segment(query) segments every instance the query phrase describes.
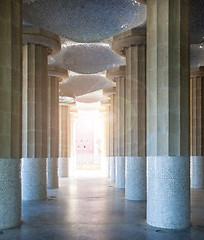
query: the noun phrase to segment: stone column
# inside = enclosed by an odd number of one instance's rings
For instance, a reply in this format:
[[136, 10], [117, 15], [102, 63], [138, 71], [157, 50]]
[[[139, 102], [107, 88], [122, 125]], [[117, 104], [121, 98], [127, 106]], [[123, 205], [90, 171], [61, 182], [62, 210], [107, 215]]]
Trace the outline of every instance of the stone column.
[[22, 200], [39, 200], [47, 198], [47, 168], [46, 164], [47, 152], [47, 134], [48, 120], [47, 116], [48, 102], [48, 68], [47, 64], [48, 60], [48, 54], [55, 54], [60, 51], [60, 40], [58, 36], [49, 32], [43, 30], [39, 28], [29, 28], [31, 27], [23, 29], [23, 90], [23, 135], [22, 139], [23, 143], [22, 152], [23, 157], [22, 162]]
[[110, 98], [110, 181], [115, 182], [115, 164], [114, 147], [114, 107], [115, 95], [111, 95]]
[[22, 51], [21, 31], [22, 21], [22, 0], [8, 0], [6, 1], [0, 0], [0, 24], [1, 28], [0, 41], [0, 47], [1, 51], [0, 58], [0, 147], [1, 151], [0, 152], [0, 229], [4, 229], [19, 226], [21, 222], [21, 164], [20, 160], [21, 156], [21, 109], [22, 101], [21, 97], [22, 79], [22, 57], [21, 59]]
[[59, 177], [69, 177], [68, 172], [68, 168], [69, 164], [68, 159], [69, 158], [68, 153], [68, 126], [70, 114], [70, 108], [68, 105], [64, 104], [60, 104], [59, 121], [59, 138], [60, 142], [59, 147]]
[[47, 186], [49, 189], [53, 189], [58, 188], [58, 168], [59, 146], [59, 82], [68, 80], [68, 71], [57, 67], [49, 67], [48, 70], [49, 79], [48, 84], [48, 149], [47, 170]]
[[106, 108], [106, 126], [105, 124], [106, 130], [106, 154], [107, 170], [107, 177], [110, 178], [110, 106], [109, 104]]
[[191, 70], [190, 90], [191, 94], [191, 187], [194, 188], [204, 188], [204, 93], [203, 95], [204, 87], [204, 66], [197, 68]]
[[[70, 111], [71, 111], [71, 106], [74, 104], [70, 104], [72, 105], [69, 105], [69, 109], [68, 122], [68, 175], [69, 177], [70, 169], [70, 163], [72, 166], [72, 144], [71, 146], [72, 142], [72, 130], [73, 132], [72, 126], [73, 128], [72, 123], [72, 119]], [[75, 105], [77, 104], [75, 103], [74, 103]]]
[[116, 96], [115, 97], [116, 92], [116, 88], [114, 87], [112, 88], [103, 90], [103, 94], [109, 97], [110, 99], [110, 104], [109, 121], [109, 148], [110, 158], [109, 156], [110, 162], [110, 181], [115, 182], [115, 144], [114, 140], [115, 134], [115, 128], [114, 124], [115, 124], [114, 112]]
[[146, 49], [145, 45], [146, 39], [146, 29], [132, 29], [122, 34], [118, 35], [113, 38], [113, 50], [120, 55], [126, 56], [126, 66], [125, 95], [126, 99], [125, 104], [125, 144], [126, 166], [125, 196], [127, 200], [146, 200], [146, 70]]
[[103, 160], [104, 162], [102, 166], [104, 166], [104, 169], [102, 170], [106, 171], [106, 175], [109, 179], [110, 177], [110, 134], [109, 132], [110, 128], [109, 124], [110, 106], [110, 102], [108, 101], [103, 101], [105, 102], [101, 102], [101, 104], [105, 109], [100, 111], [103, 113], [104, 125], [104, 160]]
[[190, 226], [190, 163], [189, 159], [190, 143], [190, 100], [189, 95], [190, 91], [189, 60], [189, 30], [189, 12], [190, 0], [147, 0], [147, 101], [147, 198], [147, 223], [156, 227], [174, 229], [182, 229]]
[[116, 187], [119, 188], [125, 188], [125, 66], [120, 66], [120, 67], [108, 70], [106, 76], [107, 78], [116, 82], [116, 100], [117, 98], [116, 105], [116, 111], [117, 119], [115, 123], [116, 127], [117, 136], [116, 140], [117, 152], [115, 159], [116, 163]]

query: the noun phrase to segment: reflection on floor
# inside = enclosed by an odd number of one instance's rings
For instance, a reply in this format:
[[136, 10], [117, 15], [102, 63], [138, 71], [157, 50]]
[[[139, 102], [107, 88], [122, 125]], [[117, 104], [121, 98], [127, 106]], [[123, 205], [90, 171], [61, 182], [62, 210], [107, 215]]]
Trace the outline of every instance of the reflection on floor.
[[128, 201], [124, 199], [124, 190], [117, 190], [106, 178], [91, 178], [77, 177], [79, 178], [61, 179], [60, 184], [60, 189], [56, 190], [49, 190], [49, 198], [47, 201], [33, 202], [23, 202], [23, 221], [22, 228], [0, 231], [0, 240], [69, 240], [73, 239], [80, 240], [130, 240], [144, 240], [188, 240], [186, 239], [200, 240], [204, 239], [204, 190], [196, 190], [192, 191], [192, 212], [193, 228], [182, 231], [172, 231], [152, 228], [146, 224], [145, 220], [146, 202], [138, 202]]

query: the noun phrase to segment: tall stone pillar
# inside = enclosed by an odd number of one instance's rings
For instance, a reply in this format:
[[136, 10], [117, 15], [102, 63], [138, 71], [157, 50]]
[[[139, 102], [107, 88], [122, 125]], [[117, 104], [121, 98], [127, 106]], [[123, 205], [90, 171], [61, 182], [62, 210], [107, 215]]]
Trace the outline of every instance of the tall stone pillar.
[[110, 116], [109, 118], [110, 112], [110, 108], [109, 103], [107, 107], [106, 105], [106, 113], [105, 120], [105, 124], [106, 140], [105, 138], [106, 144], [105, 142], [106, 146], [106, 154], [105, 152], [107, 167], [107, 177], [110, 178], [110, 120], [109, 122]]
[[146, 200], [146, 49], [145, 45], [146, 39], [146, 29], [132, 29], [122, 34], [118, 35], [113, 38], [113, 50], [120, 55], [126, 56], [126, 68], [125, 91], [126, 102], [125, 103], [125, 142], [126, 168], [125, 197], [129, 200]]
[[189, 159], [190, 143], [190, 100], [189, 95], [190, 91], [189, 60], [189, 12], [190, 0], [147, 0], [147, 157], [147, 223], [156, 227], [174, 229], [182, 229], [190, 226], [190, 163]]
[[116, 127], [117, 136], [116, 140], [117, 152], [115, 156], [116, 172], [116, 187], [119, 188], [125, 188], [125, 66], [120, 66], [120, 67], [108, 70], [106, 76], [107, 78], [111, 80], [116, 81], [116, 100], [117, 98], [116, 105], [116, 111], [117, 119], [115, 123]]
[[203, 95], [204, 87], [204, 66], [197, 68], [191, 70], [190, 90], [191, 94], [191, 187], [194, 188], [204, 188], [204, 128], [204, 93]]
[[110, 96], [110, 181], [115, 182], [115, 163], [114, 146], [114, 114], [115, 98], [115, 94]]
[[22, 19], [22, 0], [0, 0], [0, 24], [1, 28], [0, 41], [0, 47], [1, 51], [0, 58], [0, 229], [4, 229], [19, 226], [21, 222], [21, 164], [20, 160], [21, 156], [21, 110], [22, 100], [21, 96], [22, 80], [22, 49], [21, 33]]
[[109, 154], [110, 164], [110, 181], [115, 182], [115, 170], [116, 172], [115, 165], [115, 123], [116, 125], [114, 114], [116, 112], [114, 112], [116, 97], [116, 88], [114, 87], [112, 88], [103, 90], [103, 94], [109, 97], [110, 99], [110, 105], [109, 122], [109, 150], [110, 156]]
[[47, 168], [46, 164], [47, 152], [47, 148], [48, 110], [48, 68], [47, 63], [48, 53], [53, 55], [60, 51], [60, 40], [58, 36], [39, 28], [29, 28], [31, 27], [23, 29], [23, 90], [23, 133], [22, 140], [23, 144], [22, 151], [23, 158], [22, 161], [22, 200], [37, 200], [46, 199], [47, 195]]
[[104, 111], [103, 109], [104, 126], [104, 141], [105, 139], [104, 146], [104, 150], [105, 148], [104, 155], [104, 162], [103, 167], [104, 165], [104, 170], [106, 171], [106, 175], [109, 179], [110, 177], [110, 131], [110, 121], [109, 123], [110, 116], [109, 118], [110, 112], [110, 102], [108, 101], [103, 101], [105, 102], [101, 102], [102, 106], [106, 109]]
[[69, 106], [64, 104], [60, 104], [59, 121], [59, 138], [60, 142], [59, 147], [59, 177], [65, 177], [63, 178], [69, 177], [68, 172], [69, 163], [68, 145], [69, 144], [68, 141], [69, 138], [68, 133], [70, 113], [70, 108]]
[[48, 70], [49, 79], [48, 84], [48, 149], [47, 170], [47, 186], [49, 189], [53, 189], [58, 188], [58, 168], [59, 146], [59, 82], [63, 81], [68, 80], [68, 71], [60, 68], [54, 67], [49, 67]]

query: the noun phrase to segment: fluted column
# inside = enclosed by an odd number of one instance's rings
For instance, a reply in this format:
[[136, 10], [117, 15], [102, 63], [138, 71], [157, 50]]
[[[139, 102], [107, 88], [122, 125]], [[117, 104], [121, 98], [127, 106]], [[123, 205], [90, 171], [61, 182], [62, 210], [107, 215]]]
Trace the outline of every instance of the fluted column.
[[19, 226], [21, 222], [21, 164], [20, 160], [21, 156], [21, 119], [22, 101], [21, 97], [22, 79], [22, 57], [21, 59], [22, 51], [21, 31], [22, 21], [22, 0], [0, 0], [0, 24], [1, 28], [0, 39], [0, 46], [1, 50], [0, 59], [0, 229], [4, 229]]
[[58, 168], [59, 146], [59, 82], [63, 81], [68, 80], [68, 71], [57, 67], [49, 67], [48, 70], [49, 79], [48, 84], [48, 149], [47, 170], [47, 186], [49, 189], [53, 189], [58, 188]]
[[59, 138], [60, 142], [59, 147], [59, 177], [69, 177], [68, 173], [69, 161], [68, 163], [69, 158], [68, 149], [68, 140], [69, 138], [68, 133], [70, 113], [70, 108], [69, 106], [64, 104], [60, 104], [59, 119]]
[[48, 54], [54, 54], [60, 51], [60, 41], [57, 35], [45, 31], [39, 28], [24, 28], [23, 31], [23, 92], [23, 144], [22, 153], [23, 157], [22, 162], [22, 200], [39, 200], [47, 198], [47, 145], [48, 109]]
[[114, 140], [115, 134], [115, 125], [114, 127], [115, 121], [114, 114], [115, 100], [116, 96], [115, 95], [115, 88], [113, 89], [111, 89], [111, 93], [109, 94], [110, 100], [110, 106], [109, 123], [110, 143], [109, 147], [110, 155], [110, 181], [115, 182], [115, 148], [115, 144]]
[[191, 70], [190, 90], [191, 92], [191, 187], [194, 188], [204, 188], [204, 67], [202, 66], [203, 67], [196, 68]]
[[147, 0], [147, 157], [147, 223], [156, 227], [174, 229], [182, 229], [190, 226], [190, 163], [189, 159], [190, 143], [190, 100], [189, 95], [190, 91], [189, 60], [190, 59], [189, 52], [189, 15], [190, 0]]
[[72, 122], [72, 117], [70, 112], [71, 108], [71, 105], [69, 108], [68, 123], [68, 175], [69, 177], [69, 173], [70, 171], [69, 166], [73, 165], [72, 162], [73, 162], [72, 159], [72, 137], [73, 131], [72, 127], [73, 129]]
[[106, 118], [106, 150], [107, 166], [107, 175], [109, 179], [110, 177], [110, 105], [108, 105], [106, 109], [107, 109]]
[[103, 113], [104, 123], [104, 155], [104, 162], [103, 167], [104, 165], [104, 170], [106, 171], [106, 175], [109, 179], [110, 177], [110, 132], [109, 134], [110, 128], [109, 116], [110, 114], [110, 103], [108, 102], [102, 102], [102, 104], [105, 108], [104, 115]]
[[119, 188], [125, 188], [125, 66], [122, 66], [108, 70], [107, 71], [106, 77], [111, 80], [116, 82], [116, 112], [117, 118], [115, 122], [116, 128], [115, 132], [117, 133], [116, 144], [117, 149], [117, 153], [115, 153], [116, 174], [116, 187]]
[[125, 197], [129, 200], [146, 200], [146, 67], [146, 49], [145, 45], [146, 39], [146, 29], [132, 29], [122, 34], [118, 35], [113, 38], [113, 50], [119, 54], [126, 57], [126, 68], [125, 91], [125, 145], [126, 165]]

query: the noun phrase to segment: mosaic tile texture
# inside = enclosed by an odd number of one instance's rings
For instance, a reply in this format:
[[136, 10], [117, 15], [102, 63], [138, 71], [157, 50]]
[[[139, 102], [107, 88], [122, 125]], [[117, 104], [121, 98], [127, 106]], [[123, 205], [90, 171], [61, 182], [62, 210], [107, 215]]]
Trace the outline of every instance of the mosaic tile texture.
[[204, 1], [202, 0], [195, 0], [191, 1], [191, 43], [200, 43], [204, 41], [204, 16], [203, 12], [204, 6]]
[[83, 75], [78, 75], [70, 76], [69, 80], [65, 82], [60, 84], [60, 96], [64, 96], [71, 97], [75, 98], [75, 97], [84, 95], [88, 93], [94, 92], [101, 89], [110, 88], [114, 86], [114, 83], [105, 78], [105, 77], [98, 74], [85, 74]]
[[110, 157], [110, 180], [111, 182], [115, 182], [115, 170], [116, 172], [115, 167], [115, 157]]
[[24, 21], [34, 25], [39, 26], [45, 29], [78, 42], [94, 42], [115, 35], [132, 28], [137, 27], [143, 27], [146, 19], [146, 6], [137, 2], [136, 0], [102, 0], [104, 1], [96, 0], [72, 0], [68, 1], [62, 0], [48, 0], [44, 1], [41, 0], [29, 3], [24, 3], [23, 8], [23, 15]]
[[204, 44], [200, 44], [196, 45], [197, 44], [192, 44], [191, 47], [191, 68], [195, 68], [200, 66], [204, 66]]
[[47, 161], [47, 188], [50, 189], [54, 189], [59, 187], [58, 178], [58, 158], [48, 158]]
[[69, 159], [68, 157], [64, 158], [66, 157], [60, 157], [58, 160], [59, 172], [59, 176], [60, 178], [64, 178], [68, 177], [68, 173]]
[[77, 103], [78, 102], [89, 103], [93, 103], [97, 102], [106, 101], [110, 99], [108, 97], [103, 95], [103, 90], [98, 90], [100, 91], [97, 91], [83, 95], [76, 98]]
[[204, 188], [204, 157], [202, 156], [191, 156], [191, 188]]
[[23, 158], [22, 161], [22, 200], [43, 200], [47, 198], [47, 159], [43, 158]]
[[126, 157], [125, 174], [125, 195], [126, 199], [131, 200], [146, 200], [146, 158], [144, 157]]
[[121, 188], [124, 189], [125, 187], [125, 157], [116, 157], [116, 186], [117, 188]]
[[189, 157], [172, 157], [161, 156], [157, 157], [147, 157], [147, 223], [155, 227], [158, 227], [172, 229], [181, 229], [186, 228], [190, 226], [190, 161]]
[[21, 163], [20, 159], [0, 159], [0, 229], [4, 229], [12, 227], [19, 226], [21, 223]]
[[87, 43], [81, 44], [68, 41], [64, 41], [61, 47], [61, 52], [56, 55], [48, 58], [48, 62], [50, 66], [55, 66], [70, 70], [77, 73], [86, 74], [90, 74], [99, 72], [115, 67], [122, 65], [125, 65], [125, 58], [119, 56], [112, 51], [109, 44], [99, 43]]

